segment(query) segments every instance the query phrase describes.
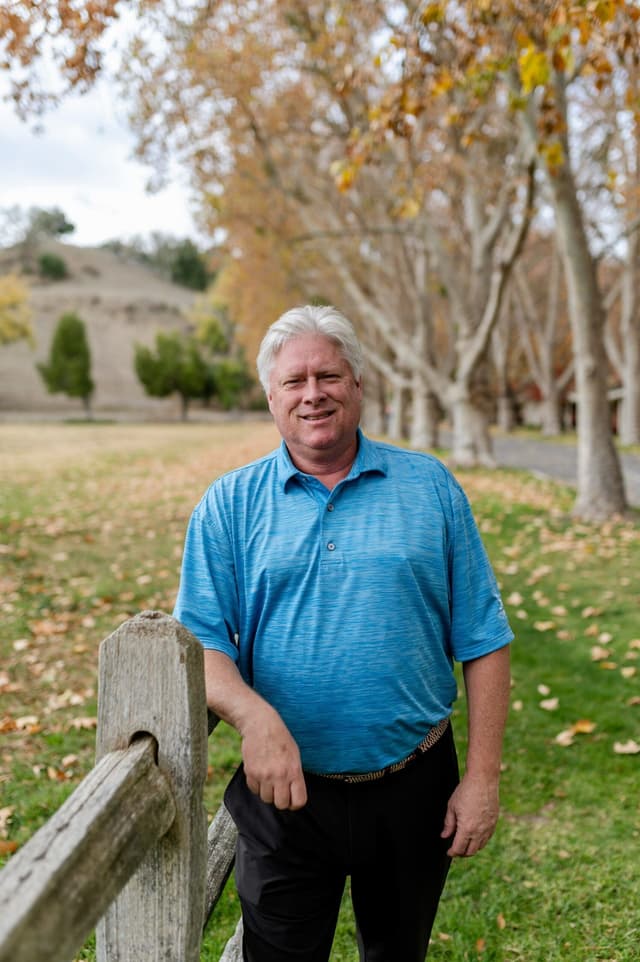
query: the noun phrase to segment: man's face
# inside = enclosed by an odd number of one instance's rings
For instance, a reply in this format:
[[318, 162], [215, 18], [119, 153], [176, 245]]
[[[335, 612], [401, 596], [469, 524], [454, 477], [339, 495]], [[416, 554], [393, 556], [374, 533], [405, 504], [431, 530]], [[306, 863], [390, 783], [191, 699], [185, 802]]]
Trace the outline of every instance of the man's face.
[[317, 460], [322, 451], [330, 459], [334, 456], [339, 459], [355, 442], [356, 432], [360, 417], [362, 394], [361, 383], [355, 381], [352, 370], [332, 341], [321, 335], [303, 334], [287, 341], [276, 356], [271, 372], [268, 399], [270, 411], [295, 463]]

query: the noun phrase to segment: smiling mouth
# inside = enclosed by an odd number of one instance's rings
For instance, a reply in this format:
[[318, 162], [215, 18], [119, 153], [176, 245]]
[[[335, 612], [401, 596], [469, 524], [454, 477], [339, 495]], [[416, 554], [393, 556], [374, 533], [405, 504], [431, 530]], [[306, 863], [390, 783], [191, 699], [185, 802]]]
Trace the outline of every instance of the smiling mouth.
[[332, 411], [326, 411], [320, 412], [314, 414], [310, 414], [301, 416], [303, 420], [315, 422], [316, 421], [322, 421], [330, 417], [334, 412]]

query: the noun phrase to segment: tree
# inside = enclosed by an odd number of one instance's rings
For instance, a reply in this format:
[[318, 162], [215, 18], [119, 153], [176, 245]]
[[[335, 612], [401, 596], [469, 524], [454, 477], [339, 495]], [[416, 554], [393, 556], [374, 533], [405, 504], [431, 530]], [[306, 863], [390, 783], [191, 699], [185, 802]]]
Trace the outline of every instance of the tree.
[[0, 346], [22, 340], [33, 342], [33, 332], [31, 322], [31, 313], [28, 303], [28, 291], [23, 281], [15, 274], [0, 276]]
[[204, 291], [212, 278], [202, 255], [192, 240], [186, 239], [175, 246], [171, 267], [171, 280], [175, 283], [197, 291]]
[[48, 363], [37, 365], [49, 393], [63, 393], [71, 397], [81, 398], [88, 418], [92, 416], [91, 399], [94, 389], [94, 383], [91, 377], [91, 360], [85, 325], [81, 318], [76, 313], [65, 313], [59, 320], [52, 341]]
[[75, 232], [75, 225], [68, 221], [63, 211], [59, 207], [47, 208], [31, 207], [27, 214], [27, 221], [26, 234], [34, 236], [58, 237]]
[[[91, 3], [71, 4], [62, 0], [52, 0], [46, 3], [0, 3], [0, 50], [4, 66], [10, 70], [11, 95], [21, 116], [40, 112], [72, 89], [86, 90], [95, 80], [103, 64], [102, 37], [118, 16], [118, 0], [97, 0]], [[58, 70], [58, 90], [51, 90], [51, 65]], [[41, 72], [41, 61], [47, 64]], [[43, 82], [42, 73], [47, 79]]]
[[214, 289], [197, 298], [187, 318], [195, 328], [195, 338], [205, 354], [208, 365], [208, 385], [210, 392], [204, 399], [208, 402], [215, 398], [223, 409], [229, 410], [237, 406], [240, 400], [254, 386], [254, 380], [249, 372], [243, 350], [236, 340], [236, 327], [231, 319], [226, 305], [220, 302]]
[[201, 356], [197, 343], [193, 337], [179, 332], [165, 333], [158, 331], [155, 342], [155, 352], [146, 346], [137, 344], [135, 348], [134, 363], [136, 374], [149, 395], [156, 397], [167, 397], [174, 393], [178, 393], [181, 400], [182, 419], [187, 420], [190, 400], [205, 398], [214, 392], [206, 363]]
[[[580, 145], [581, 119], [585, 106], [599, 99], [604, 88], [622, 81], [618, 67], [623, 56], [634, 62], [638, 55], [640, 9], [632, 2], [575, 3], [565, 0], [550, 5], [521, 0], [500, 4], [445, 0], [424, 4], [400, 3], [394, 26], [393, 49], [403, 48], [402, 76], [388, 85], [384, 133], [400, 131], [408, 112], [405, 103], [417, 104], [418, 114], [444, 90], [457, 92], [457, 123], [462, 137], [477, 135], [476, 103], [501, 90], [501, 102], [517, 121], [536, 153], [554, 218], [565, 275], [573, 337], [578, 405], [578, 494], [574, 511], [585, 518], [600, 519], [624, 512], [626, 505], [622, 473], [610, 430], [603, 334], [604, 314], [596, 257], [590, 245], [589, 219], [576, 158]], [[637, 92], [629, 98], [626, 108], [638, 112]]]

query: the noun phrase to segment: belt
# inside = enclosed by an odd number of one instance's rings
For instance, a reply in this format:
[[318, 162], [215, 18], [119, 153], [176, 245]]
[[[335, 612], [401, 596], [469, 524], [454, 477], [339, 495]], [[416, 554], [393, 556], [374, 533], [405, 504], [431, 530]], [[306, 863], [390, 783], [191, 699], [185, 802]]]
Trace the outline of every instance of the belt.
[[376, 771], [363, 773], [348, 772], [344, 773], [324, 773], [320, 777], [339, 781], [349, 784], [354, 784], [379, 780], [388, 775], [396, 773], [404, 769], [421, 755], [425, 753], [438, 742], [449, 726], [449, 718], [447, 717], [431, 728], [427, 735], [411, 754], [399, 761]]

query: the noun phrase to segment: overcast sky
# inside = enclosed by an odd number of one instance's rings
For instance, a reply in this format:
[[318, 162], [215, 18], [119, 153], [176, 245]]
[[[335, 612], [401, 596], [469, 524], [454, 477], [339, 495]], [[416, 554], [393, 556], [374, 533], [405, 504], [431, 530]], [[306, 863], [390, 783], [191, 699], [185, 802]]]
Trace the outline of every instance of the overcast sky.
[[19, 120], [9, 103], [0, 100], [0, 209], [15, 206], [60, 207], [77, 230], [66, 239], [82, 246], [97, 245], [113, 238], [123, 239], [158, 231], [181, 237], [199, 238], [190, 214], [189, 194], [185, 182], [176, 176], [171, 186], [152, 196], [144, 190], [152, 170], [133, 159], [133, 138], [128, 130], [106, 80], [101, 80], [88, 95], [70, 97], [57, 109], [47, 114], [42, 121], [45, 130], [40, 135], [33, 132], [34, 122], [26, 124]]

